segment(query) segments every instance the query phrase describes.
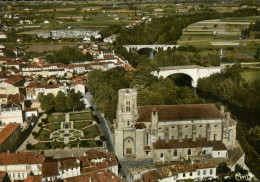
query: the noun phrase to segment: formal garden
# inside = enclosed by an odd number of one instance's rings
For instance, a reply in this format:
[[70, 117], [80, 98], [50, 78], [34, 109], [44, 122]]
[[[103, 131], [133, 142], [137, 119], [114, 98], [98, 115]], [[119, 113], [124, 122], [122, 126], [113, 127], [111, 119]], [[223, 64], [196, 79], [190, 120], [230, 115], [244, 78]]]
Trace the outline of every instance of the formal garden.
[[42, 120], [43, 121], [37, 125], [41, 128], [38, 132], [33, 132], [34, 139], [40, 141], [36, 144], [27, 144], [26, 148], [29, 150], [48, 149], [54, 149], [67, 147], [72, 148], [99, 147], [103, 146], [104, 137], [101, 132], [100, 129], [91, 112], [82, 112], [78, 113], [54, 114], [48, 116], [47, 118]]

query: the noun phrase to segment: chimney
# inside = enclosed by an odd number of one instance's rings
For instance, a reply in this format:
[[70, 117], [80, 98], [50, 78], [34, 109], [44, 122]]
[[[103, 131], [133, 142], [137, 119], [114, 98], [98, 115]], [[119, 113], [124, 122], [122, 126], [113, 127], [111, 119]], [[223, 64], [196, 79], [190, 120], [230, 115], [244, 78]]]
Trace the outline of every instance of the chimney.
[[220, 107], [220, 113], [223, 114], [225, 113], [225, 108], [222, 104]]
[[227, 111], [226, 116], [227, 123], [229, 123], [231, 115], [231, 114], [232, 113], [228, 112]]
[[90, 176], [88, 182], [91, 182], [92, 181], [91, 178]]

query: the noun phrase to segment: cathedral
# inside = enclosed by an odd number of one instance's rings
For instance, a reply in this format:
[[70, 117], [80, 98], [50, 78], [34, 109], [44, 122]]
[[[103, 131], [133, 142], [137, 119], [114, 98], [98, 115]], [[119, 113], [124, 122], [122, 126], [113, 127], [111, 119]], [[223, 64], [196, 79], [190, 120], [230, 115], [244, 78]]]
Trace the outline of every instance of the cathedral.
[[[137, 158], [153, 158], [155, 163], [165, 162], [182, 161], [187, 160], [191, 157], [200, 156], [210, 156], [213, 158], [228, 158], [229, 153], [231, 156], [233, 149], [241, 148], [236, 140], [236, 121], [231, 118], [229, 112], [225, 112], [224, 106], [220, 106], [220, 112], [214, 104], [194, 104], [172, 105], [159, 105], [137, 106], [137, 89], [121, 89], [119, 92], [116, 117], [114, 121], [114, 139], [115, 153], [118, 158], [130, 157]], [[244, 153], [242, 152], [239, 158], [235, 162], [240, 161], [244, 165]]]

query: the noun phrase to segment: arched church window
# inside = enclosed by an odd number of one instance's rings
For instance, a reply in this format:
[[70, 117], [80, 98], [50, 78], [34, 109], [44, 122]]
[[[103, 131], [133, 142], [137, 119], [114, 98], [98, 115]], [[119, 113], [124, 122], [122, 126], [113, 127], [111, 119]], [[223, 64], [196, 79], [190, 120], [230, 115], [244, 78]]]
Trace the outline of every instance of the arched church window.
[[130, 122], [128, 120], [127, 123], [128, 127], [130, 124]]
[[174, 156], [177, 156], [177, 149], [175, 149], [174, 152]]
[[128, 140], [128, 143], [130, 143], [130, 140]]
[[191, 155], [191, 149], [188, 149], [187, 154], [187, 155]]
[[161, 157], [162, 159], [164, 155], [163, 154], [162, 152], [160, 156], [161, 156]]

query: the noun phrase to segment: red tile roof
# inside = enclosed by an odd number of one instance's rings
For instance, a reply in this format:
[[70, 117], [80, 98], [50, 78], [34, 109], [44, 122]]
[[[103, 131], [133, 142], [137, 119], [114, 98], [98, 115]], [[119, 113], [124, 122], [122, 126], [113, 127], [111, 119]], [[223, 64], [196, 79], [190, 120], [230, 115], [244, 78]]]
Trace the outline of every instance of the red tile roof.
[[7, 96], [7, 104], [19, 104], [23, 103], [25, 99], [24, 100], [24, 95], [22, 94], [14, 94], [16, 95], [11, 94]]
[[19, 124], [13, 123], [9, 123], [9, 125], [8, 123], [0, 133], [0, 144], [1, 144], [15, 131], [19, 126]]
[[126, 181], [116, 176], [115, 174], [108, 170], [109, 171], [105, 171], [95, 172], [89, 173], [78, 176], [65, 179], [65, 182], [84, 182], [92, 180], [90, 181], [93, 182], [124, 182]]
[[80, 163], [78, 162], [77, 164], [77, 158], [73, 157], [69, 158], [65, 158], [59, 159], [59, 165], [60, 163], [59, 168], [60, 170], [64, 170], [69, 168], [80, 167]]
[[21, 76], [9, 76], [11, 77], [6, 77], [8, 78], [4, 81], [12, 85], [14, 85], [20, 82], [26, 80]]
[[158, 113], [158, 118], [159, 122], [170, 121], [192, 120], [211, 119], [223, 119], [224, 117], [218, 110], [214, 104], [185, 104], [183, 105], [163, 105], [143, 106], [139, 106], [138, 109], [139, 116], [137, 120], [137, 122], [151, 122], [151, 115], [152, 111], [155, 107]]
[[23, 110], [27, 112], [32, 111], [37, 111], [37, 108], [26, 108]]
[[29, 152], [27, 153], [0, 153], [0, 165], [7, 165], [24, 164], [42, 164], [44, 160], [44, 155], [37, 153]]
[[27, 182], [41, 182], [42, 181], [42, 177], [40, 176], [28, 176], [26, 180], [24, 181]]
[[167, 143], [163, 140], [160, 139], [156, 141], [153, 145], [155, 149], [167, 149], [184, 148], [198, 148], [209, 147], [213, 147], [213, 150], [227, 150], [226, 146], [220, 141], [208, 141], [204, 138], [199, 138], [195, 140], [197, 141], [192, 141], [192, 139], [183, 139], [182, 142], [180, 142], [176, 140], [169, 140], [169, 142]]
[[[91, 172], [96, 171], [107, 169], [109, 167], [113, 166], [118, 165], [118, 162], [114, 154], [112, 153], [106, 153], [93, 149], [90, 150], [86, 152], [86, 156], [79, 157], [79, 159], [81, 162], [81, 169], [83, 173]], [[93, 159], [101, 159], [99, 158], [104, 158], [104, 160], [100, 163], [96, 163], [90, 161]]]
[[42, 173], [42, 177], [45, 177], [43, 178], [48, 177], [57, 176], [58, 174], [58, 160], [54, 160], [50, 161], [47, 161], [43, 163], [42, 162], [42, 167], [41, 171]]

